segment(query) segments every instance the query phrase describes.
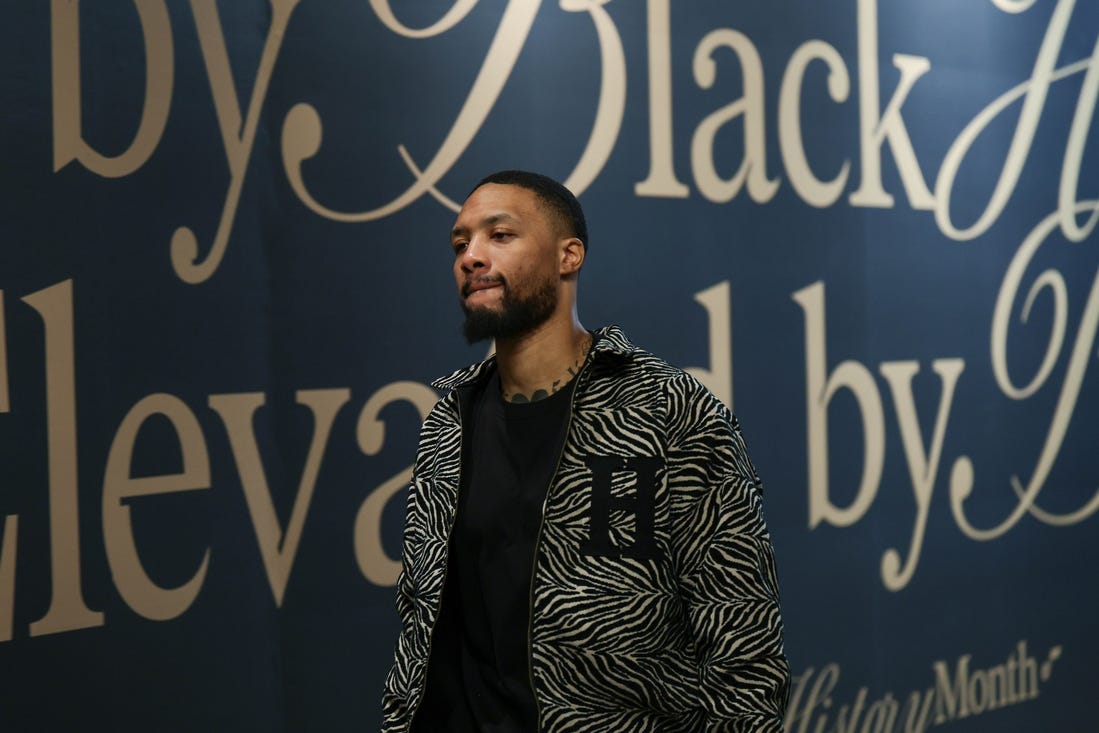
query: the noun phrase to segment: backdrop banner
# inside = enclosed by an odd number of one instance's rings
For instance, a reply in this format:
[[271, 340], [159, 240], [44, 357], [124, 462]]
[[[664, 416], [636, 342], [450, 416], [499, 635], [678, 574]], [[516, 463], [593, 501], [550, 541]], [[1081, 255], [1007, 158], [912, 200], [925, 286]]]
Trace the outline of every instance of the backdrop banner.
[[137, 0], [5, 2], [0, 23], [0, 731], [375, 731], [397, 629], [394, 601], [406, 491], [420, 422], [438, 397], [430, 380], [487, 355], [463, 340], [448, 235], [459, 205], [479, 178], [504, 167], [537, 170], [566, 182], [586, 207], [592, 241], [580, 282], [580, 316], [589, 329], [617, 322], [637, 344], [687, 368], [736, 412], [765, 488], [765, 509], [776, 549], [792, 683], [787, 732], [1097, 730], [1099, 623], [1099, 139], [1093, 123], [1099, 89], [1099, 3], [1070, 0], [558, 0]]

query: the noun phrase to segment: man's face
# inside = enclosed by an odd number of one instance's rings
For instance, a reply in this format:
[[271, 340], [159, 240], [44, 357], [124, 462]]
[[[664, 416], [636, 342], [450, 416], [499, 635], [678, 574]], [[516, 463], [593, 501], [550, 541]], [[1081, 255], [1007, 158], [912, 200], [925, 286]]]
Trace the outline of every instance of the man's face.
[[451, 242], [454, 252], [454, 273], [465, 317], [464, 333], [470, 343], [489, 338], [512, 338], [528, 332], [548, 320], [557, 307], [559, 276], [557, 248], [558, 238], [553, 222], [546, 214], [534, 192], [514, 185], [484, 184], [471, 194], [460, 211], [451, 234]]

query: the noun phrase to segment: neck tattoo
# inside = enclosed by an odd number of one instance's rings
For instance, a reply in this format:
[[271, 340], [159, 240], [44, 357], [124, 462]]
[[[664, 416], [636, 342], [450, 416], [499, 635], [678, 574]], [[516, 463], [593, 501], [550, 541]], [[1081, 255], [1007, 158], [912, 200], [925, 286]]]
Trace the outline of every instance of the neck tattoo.
[[560, 379], [554, 380], [548, 388], [539, 388], [528, 394], [518, 391], [513, 392], [503, 391], [503, 398], [505, 402], [520, 404], [536, 402], [547, 398], [556, 393], [571, 381], [579, 372], [591, 348], [594, 339], [589, 333], [585, 339], [579, 356], [572, 365], [567, 368], [567, 376], [563, 374]]

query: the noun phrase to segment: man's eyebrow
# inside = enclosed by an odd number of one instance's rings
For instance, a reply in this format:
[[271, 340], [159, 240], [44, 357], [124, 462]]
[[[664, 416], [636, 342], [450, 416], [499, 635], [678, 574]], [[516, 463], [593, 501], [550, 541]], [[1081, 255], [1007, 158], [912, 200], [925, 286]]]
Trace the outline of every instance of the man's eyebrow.
[[[498, 223], [506, 221], [511, 222], [517, 221], [517, 218], [507, 212], [502, 212], [488, 216], [481, 220], [479, 226], [483, 227], [487, 226], [491, 226]], [[462, 225], [455, 225], [451, 232], [451, 238], [465, 235], [469, 232], [468, 228]]]

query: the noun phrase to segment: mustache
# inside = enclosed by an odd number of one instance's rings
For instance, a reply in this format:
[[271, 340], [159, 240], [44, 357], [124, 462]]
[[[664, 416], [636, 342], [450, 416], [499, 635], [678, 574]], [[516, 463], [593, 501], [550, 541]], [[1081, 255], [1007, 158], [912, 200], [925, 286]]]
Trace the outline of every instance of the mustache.
[[462, 285], [460, 291], [463, 298], [468, 297], [472, 291], [472, 287], [476, 284], [500, 284], [507, 292], [508, 284], [506, 279], [503, 275], [492, 276], [484, 276], [469, 278]]

